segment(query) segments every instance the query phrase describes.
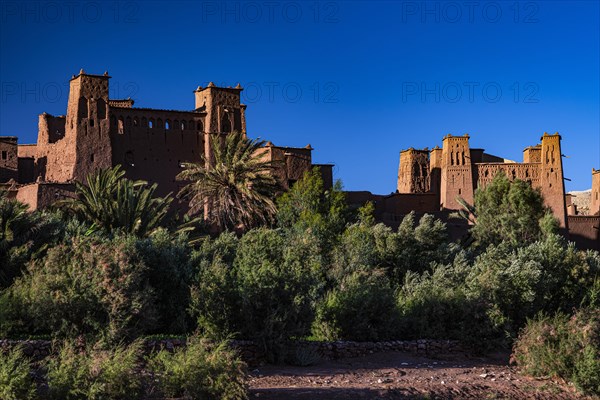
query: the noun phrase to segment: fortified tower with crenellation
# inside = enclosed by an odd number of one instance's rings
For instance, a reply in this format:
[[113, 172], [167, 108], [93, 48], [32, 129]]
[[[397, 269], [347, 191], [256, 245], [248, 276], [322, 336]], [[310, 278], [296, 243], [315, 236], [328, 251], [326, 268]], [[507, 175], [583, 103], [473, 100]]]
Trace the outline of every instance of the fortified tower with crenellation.
[[82, 70], [79, 75], [73, 77], [70, 81], [70, 88], [66, 117], [54, 117], [44, 113], [39, 118], [39, 128], [37, 148], [38, 174], [44, 180], [54, 182], [64, 182], [74, 180], [82, 180], [91, 172], [101, 168], [107, 168], [112, 166], [112, 155], [109, 131], [108, 108], [108, 74], [100, 75], [93, 75], [87, 74]]
[[240, 97], [242, 89], [239, 84], [234, 88], [226, 88], [216, 87], [211, 81], [206, 88], [199, 87], [194, 91], [195, 97], [195, 110], [201, 112], [206, 112], [203, 129], [204, 135], [204, 150], [207, 162], [211, 162], [212, 157], [210, 150], [208, 136], [216, 134], [226, 134], [235, 131], [246, 134], [245, 105], [241, 104]]
[[565, 190], [562, 161], [562, 156], [560, 144], [561, 138], [559, 134], [549, 135], [546, 132], [541, 138], [541, 155], [540, 178], [540, 188], [546, 204], [551, 210], [560, 223], [561, 227], [567, 227], [567, 213], [565, 201]]
[[430, 189], [430, 183], [429, 152], [427, 149], [421, 150], [417, 150], [413, 148], [408, 149], [400, 152], [400, 158], [398, 174], [397, 189], [399, 193], [427, 193]]
[[442, 154], [441, 159], [440, 190], [440, 204], [442, 209], [446, 209], [455, 210], [461, 207], [457, 200], [460, 196], [469, 203], [473, 204], [473, 194], [474, 190], [473, 175], [469, 142], [469, 134], [462, 136], [456, 136], [448, 135], [443, 138]]

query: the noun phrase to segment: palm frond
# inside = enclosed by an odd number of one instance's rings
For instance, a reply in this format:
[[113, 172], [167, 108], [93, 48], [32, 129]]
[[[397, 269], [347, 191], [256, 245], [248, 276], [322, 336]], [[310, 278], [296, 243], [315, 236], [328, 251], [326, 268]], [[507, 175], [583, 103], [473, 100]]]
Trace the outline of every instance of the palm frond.
[[190, 182], [179, 192], [178, 197], [189, 199], [190, 214], [197, 214], [207, 209], [206, 219], [221, 229], [235, 229], [241, 227], [247, 228], [272, 223], [276, 212], [273, 196], [282, 189], [273, 176], [273, 163], [264, 159], [264, 141], [256, 139], [250, 140], [240, 133], [235, 132], [226, 136], [224, 140], [221, 136], [215, 135], [209, 137], [210, 150], [212, 155], [210, 165], [204, 157], [199, 163], [186, 163], [182, 172], [178, 175], [177, 179]]
[[91, 225], [100, 227], [109, 233], [118, 230], [144, 237], [158, 227], [166, 215], [173, 199], [171, 194], [164, 197], [153, 197], [158, 184], [149, 185], [144, 180], [133, 181], [124, 177], [125, 172], [118, 165], [110, 169], [96, 171], [88, 176], [85, 184], [77, 182], [76, 186], [77, 198], [60, 201], [59, 204]]

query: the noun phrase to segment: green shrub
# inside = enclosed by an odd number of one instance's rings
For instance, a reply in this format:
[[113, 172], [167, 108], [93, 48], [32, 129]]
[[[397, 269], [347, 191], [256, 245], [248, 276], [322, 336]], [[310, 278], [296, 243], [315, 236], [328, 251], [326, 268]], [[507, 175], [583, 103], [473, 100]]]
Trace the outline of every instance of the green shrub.
[[321, 278], [323, 273], [319, 255], [314, 252], [316, 239], [310, 235], [285, 237], [278, 230], [256, 229], [245, 234], [241, 239], [234, 263], [236, 285], [240, 306], [238, 319], [242, 337], [254, 340], [262, 347], [271, 361], [281, 362], [286, 355], [282, 352], [283, 343], [291, 338], [308, 335], [314, 313], [314, 304], [322, 284]]
[[36, 398], [36, 385], [30, 374], [30, 364], [28, 359], [24, 356], [21, 347], [16, 348], [5, 352], [0, 351], [0, 398], [4, 400], [26, 400]]
[[282, 227], [290, 228], [295, 225], [301, 225], [303, 229], [310, 227], [315, 228], [319, 226], [327, 230], [340, 231], [348, 216], [344, 193], [341, 189], [341, 182], [337, 180], [331, 189], [325, 190], [319, 167], [315, 167], [308, 171], [294, 184], [290, 190], [282, 194], [277, 200], [278, 211], [277, 215], [278, 225]]
[[558, 233], [558, 224], [553, 217], [550, 210], [545, 206], [540, 190], [534, 188], [528, 183], [517, 179], [510, 181], [502, 171], [496, 175], [491, 183], [484, 188], [476, 190], [474, 197], [476, 220], [471, 232], [478, 245], [484, 248], [489, 245], [504, 243], [512, 248], [516, 248], [542, 239], [549, 234]]
[[197, 318], [198, 328], [202, 334], [216, 340], [225, 340], [233, 334], [239, 332], [237, 316], [240, 308], [233, 267], [233, 262], [240, 241], [233, 232], [225, 232], [214, 239], [206, 238], [201, 247], [193, 256], [198, 265], [196, 282], [191, 288], [191, 305], [190, 310], [193, 317]]
[[581, 303], [586, 295], [586, 288], [590, 287], [600, 274], [600, 257], [597, 252], [580, 252], [572, 244], [567, 245], [563, 238], [557, 235], [549, 235], [544, 239], [515, 250], [505, 245], [487, 247], [486, 251], [477, 258], [466, 280], [471, 297], [484, 299], [488, 304], [495, 305], [509, 323], [509, 333], [514, 336], [525, 323], [527, 318], [531, 318], [541, 311], [552, 312], [560, 311], [567, 312]]
[[393, 291], [387, 278], [382, 271], [374, 271], [370, 273], [362, 271], [353, 273], [344, 279], [339, 287], [333, 289], [318, 306], [316, 319], [313, 325], [313, 335], [317, 338], [323, 340], [340, 340], [373, 341], [391, 339], [394, 335], [394, 330], [397, 319], [397, 310]]
[[8, 198], [4, 190], [0, 188], [0, 289], [10, 286], [14, 280], [22, 274], [28, 261], [33, 257], [39, 257], [43, 255], [46, 248], [60, 238], [64, 223], [57, 214], [36, 211], [29, 213], [28, 206], [16, 200]]
[[410, 271], [406, 276], [404, 284], [398, 293], [398, 303], [401, 317], [398, 326], [398, 333], [399, 337], [416, 339], [421, 338], [455, 339], [460, 340], [475, 351], [486, 351], [492, 346], [502, 345], [504, 321], [494, 306], [477, 297], [470, 297], [463, 283], [471, 267], [464, 253], [460, 253], [451, 265], [433, 265], [431, 270], [419, 275]]
[[332, 253], [332, 263], [329, 274], [338, 284], [342, 278], [360, 270], [365, 271], [376, 269], [381, 269], [385, 271], [391, 281], [393, 287], [401, 285], [407, 271], [420, 272], [426, 271], [431, 263], [446, 263], [451, 261], [458, 249], [457, 245], [449, 243], [445, 224], [431, 215], [425, 214], [416, 222], [414, 213], [410, 213], [404, 217], [402, 222], [396, 232], [382, 224], [372, 224], [367, 221], [353, 224], [347, 227], [340, 237]]
[[165, 230], [159, 228], [147, 238], [136, 241], [136, 248], [147, 269], [146, 274], [149, 285], [153, 288], [155, 295], [155, 304], [158, 320], [155, 328], [156, 332], [167, 333], [184, 333], [188, 331], [191, 324], [187, 310], [190, 304], [190, 292], [189, 288], [192, 282], [193, 270], [191, 255], [191, 250], [187, 244], [186, 237], [181, 235], [173, 237]]
[[390, 276], [397, 285], [403, 284], [404, 274], [408, 271], [417, 272], [421, 273], [429, 269], [430, 265], [433, 263], [443, 264], [450, 263], [461, 249], [458, 245], [449, 241], [449, 237], [445, 223], [429, 214], [424, 214], [416, 224], [414, 211], [404, 217], [398, 228], [397, 234], [400, 245], [393, 271]]
[[307, 233], [317, 238], [318, 248], [325, 250], [320, 253], [325, 260], [329, 259], [329, 249], [333, 248], [339, 236], [349, 219], [350, 215], [340, 180], [336, 181], [330, 189], [324, 191], [324, 184], [319, 167], [314, 167], [303, 175], [291, 188], [277, 199], [277, 222], [278, 226], [299, 235]]
[[0, 337], [7, 338], [12, 338], [17, 336], [35, 334], [27, 325], [24, 315], [20, 297], [15, 295], [9, 290], [0, 291]]
[[301, 235], [291, 231], [273, 230], [262, 228], [249, 231], [239, 241], [229, 234], [222, 234], [216, 241], [209, 241], [201, 248], [203, 253], [199, 258], [199, 281], [192, 289], [192, 311], [198, 320], [199, 330], [212, 338], [223, 339], [233, 336], [256, 341], [271, 361], [279, 362], [285, 358], [284, 342], [292, 338], [301, 337], [308, 334], [314, 313], [314, 304], [322, 289], [324, 282], [324, 276], [317, 238], [309, 233]]
[[[358, 272], [367, 272], [376, 269], [379, 265], [379, 259], [377, 249], [375, 243], [375, 227], [359, 223], [349, 225], [340, 236], [339, 241], [333, 250], [332, 255], [332, 265], [328, 272], [333, 281], [334, 285], [340, 283], [346, 277]], [[382, 227], [383, 231], [379, 236], [391, 236], [391, 229]], [[385, 242], [385, 238], [382, 238], [381, 242]]]
[[69, 400], [132, 399], [141, 399], [143, 395], [143, 387], [138, 365], [141, 355], [141, 342], [135, 342], [127, 347], [119, 346], [111, 350], [89, 349], [85, 350], [79, 349], [71, 342], [64, 342], [57, 354], [49, 359], [46, 364], [49, 390], [49, 398], [59, 400]]
[[584, 393], [600, 395], [600, 310], [596, 308], [580, 309], [570, 318], [563, 314], [559, 313], [552, 317], [541, 315], [529, 321], [520, 334], [513, 348], [513, 357], [525, 372], [534, 376], [547, 376], [558, 377], [571, 381]]
[[247, 395], [245, 383], [244, 363], [239, 360], [231, 350], [227, 349], [225, 342], [215, 346], [198, 337], [190, 337], [186, 347], [175, 349], [173, 353], [163, 350], [151, 357], [148, 363], [148, 367], [156, 376], [160, 393], [167, 397], [183, 397], [193, 400], [197, 399], [206, 400], [218, 399], [229, 400], [246, 399]]
[[240, 302], [232, 266], [217, 256], [212, 262], [202, 263], [199, 269], [198, 278], [198, 283], [191, 288], [191, 314], [197, 318], [198, 329], [206, 336], [217, 340], [223, 340], [235, 333], [239, 332], [240, 327], [238, 317], [240, 306]]
[[75, 337], [80, 335], [101, 336], [110, 341], [117, 341], [149, 330], [154, 326], [156, 313], [154, 306], [155, 297], [147, 279], [146, 267], [135, 247], [135, 238], [120, 237], [109, 241], [94, 237], [74, 239], [70, 245], [63, 244], [52, 248], [44, 259], [30, 263], [27, 273], [16, 281], [9, 290], [10, 301], [21, 306], [19, 319], [30, 333], [49, 333], [57, 337]]

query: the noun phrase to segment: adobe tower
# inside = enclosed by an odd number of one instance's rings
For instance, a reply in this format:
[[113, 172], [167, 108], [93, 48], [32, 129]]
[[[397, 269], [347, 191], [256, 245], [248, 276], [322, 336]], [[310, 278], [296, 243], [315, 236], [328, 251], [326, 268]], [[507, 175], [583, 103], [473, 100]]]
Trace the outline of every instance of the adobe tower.
[[473, 194], [474, 188], [469, 143], [469, 134], [462, 136], [456, 136], [448, 135], [443, 138], [442, 154], [441, 161], [442, 165], [441, 169], [440, 190], [440, 204], [442, 209], [460, 209], [461, 207], [456, 198], [461, 197], [469, 203], [473, 204]]
[[400, 152], [400, 157], [398, 174], [397, 189], [398, 193], [424, 193], [429, 192], [430, 188], [429, 167], [429, 152], [427, 149], [421, 150], [417, 150], [413, 148], [408, 149]]
[[90, 75], [81, 70], [79, 75], [73, 77], [70, 81], [70, 89], [66, 117], [53, 117], [45, 113], [40, 115], [37, 152], [37, 158], [41, 177], [46, 181], [63, 182], [74, 180], [82, 181], [90, 172], [100, 168], [108, 168], [112, 166], [112, 156], [109, 132], [108, 107], [108, 75]]
[[561, 138], [558, 133], [551, 135], [545, 133], [541, 138], [541, 158], [540, 183], [541, 191], [544, 197], [545, 203], [549, 206], [560, 223], [561, 227], [568, 228], [567, 223], [567, 214], [565, 200], [565, 191], [563, 175], [562, 156], [560, 143]]

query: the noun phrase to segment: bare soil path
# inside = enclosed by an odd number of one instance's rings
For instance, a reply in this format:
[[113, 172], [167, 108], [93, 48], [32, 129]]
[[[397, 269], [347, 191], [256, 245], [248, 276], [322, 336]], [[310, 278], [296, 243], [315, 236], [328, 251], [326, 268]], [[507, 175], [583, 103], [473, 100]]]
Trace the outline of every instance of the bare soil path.
[[520, 374], [517, 368], [509, 366], [507, 354], [486, 358], [475, 358], [455, 355], [438, 359], [433, 359], [397, 352], [371, 354], [364, 357], [321, 362], [310, 367], [278, 366], [269, 365], [257, 368], [249, 374], [250, 399], [285, 400], [415, 399], [566, 399], [584, 399], [585, 397], [576, 393], [572, 386], [547, 379], [534, 379]]

